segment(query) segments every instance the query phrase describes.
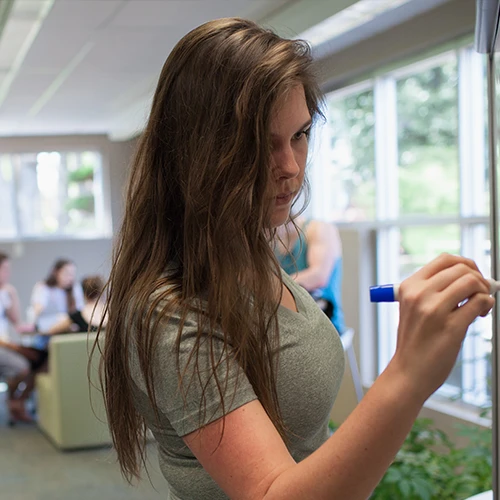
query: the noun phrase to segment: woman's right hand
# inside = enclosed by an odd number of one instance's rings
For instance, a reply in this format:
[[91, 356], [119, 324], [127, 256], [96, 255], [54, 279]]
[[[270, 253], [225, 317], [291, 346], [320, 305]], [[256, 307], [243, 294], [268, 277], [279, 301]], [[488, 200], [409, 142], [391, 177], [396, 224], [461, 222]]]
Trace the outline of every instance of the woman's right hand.
[[17, 325], [16, 325], [15, 329], [17, 333], [22, 334], [32, 334], [36, 332], [36, 328], [34, 323], [21, 323]]
[[409, 389], [415, 391], [416, 396], [422, 399], [422, 403], [445, 382], [455, 363], [463, 340], [470, 324], [479, 316], [486, 316], [494, 305], [495, 300], [490, 294], [490, 285], [482, 275], [473, 261], [464, 257], [442, 254], [401, 283], [399, 290], [400, 314], [396, 352], [390, 363], [390, 368], [405, 376]]

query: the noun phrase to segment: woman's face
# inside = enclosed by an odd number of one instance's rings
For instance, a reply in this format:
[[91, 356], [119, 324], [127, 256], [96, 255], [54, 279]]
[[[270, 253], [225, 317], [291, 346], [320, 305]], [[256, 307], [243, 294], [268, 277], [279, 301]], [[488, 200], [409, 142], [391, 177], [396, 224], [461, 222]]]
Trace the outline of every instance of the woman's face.
[[11, 269], [10, 262], [7, 258], [0, 263], [0, 286], [7, 284], [10, 280], [10, 273]]
[[76, 276], [76, 268], [74, 264], [69, 263], [65, 265], [56, 272], [56, 279], [58, 287], [65, 289], [71, 288], [74, 284]]
[[289, 217], [291, 206], [301, 187], [303, 182], [307, 158], [309, 132], [311, 124], [311, 117], [306, 102], [305, 94], [302, 85], [298, 85], [289, 92], [277, 108], [271, 120], [271, 139], [272, 151], [271, 158], [275, 184], [275, 194], [271, 218], [272, 227], [277, 227], [285, 223]]

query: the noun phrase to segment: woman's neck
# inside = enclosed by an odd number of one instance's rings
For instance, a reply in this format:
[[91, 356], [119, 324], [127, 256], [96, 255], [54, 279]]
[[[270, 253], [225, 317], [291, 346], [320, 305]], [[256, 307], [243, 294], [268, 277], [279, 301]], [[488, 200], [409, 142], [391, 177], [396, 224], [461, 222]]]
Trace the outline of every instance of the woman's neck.
[[281, 226], [277, 229], [276, 238], [276, 248], [280, 254], [286, 254], [292, 249], [296, 242], [298, 238], [298, 234], [296, 229], [292, 222], [288, 222], [287, 224]]

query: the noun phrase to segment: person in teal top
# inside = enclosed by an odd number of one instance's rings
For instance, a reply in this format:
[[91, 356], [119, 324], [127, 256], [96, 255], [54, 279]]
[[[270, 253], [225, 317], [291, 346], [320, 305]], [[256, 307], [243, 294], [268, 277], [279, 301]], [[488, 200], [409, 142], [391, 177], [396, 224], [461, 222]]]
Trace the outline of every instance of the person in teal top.
[[298, 234], [291, 223], [279, 227], [276, 249], [276, 255], [283, 270], [308, 291], [331, 320], [340, 335], [345, 331], [344, 315], [342, 307], [341, 293], [342, 277], [342, 250], [341, 243], [337, 228], [332, 224], [314, 220], [298, 219], [296, 222], [300, 229]]

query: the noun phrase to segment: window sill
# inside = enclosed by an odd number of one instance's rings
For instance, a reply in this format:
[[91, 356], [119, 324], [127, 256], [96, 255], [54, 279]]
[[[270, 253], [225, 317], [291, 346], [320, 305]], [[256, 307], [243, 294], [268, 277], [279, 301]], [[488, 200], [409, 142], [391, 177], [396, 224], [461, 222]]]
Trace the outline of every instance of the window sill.
[[[457, 401], [452, 402], [448, 398], [435, 394], [434, 394], [425, 402], [423, 408], [435, 412], [472, 424], [487, 428], [491, 428], [492, 424], [491, 418], [484, 417], [480, 416], [482, 409]], [[365, 392], [371, 387], [371, 384], [362, 384]]]
[[479, 416], [482, 410], [473, 406], [458, 402], [451, 402], [444, 398], [437, 395], [434, 395], [425, 402], [424, 408], [473, 424], [484, 427], [490, 428], [492, 424], [491, 418]]

